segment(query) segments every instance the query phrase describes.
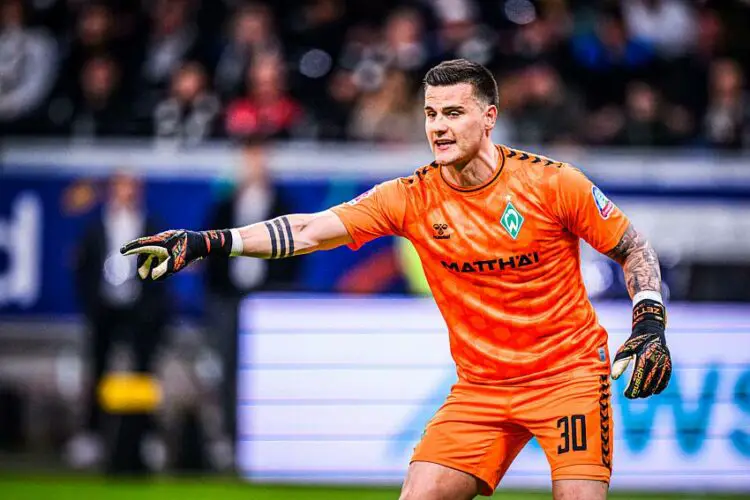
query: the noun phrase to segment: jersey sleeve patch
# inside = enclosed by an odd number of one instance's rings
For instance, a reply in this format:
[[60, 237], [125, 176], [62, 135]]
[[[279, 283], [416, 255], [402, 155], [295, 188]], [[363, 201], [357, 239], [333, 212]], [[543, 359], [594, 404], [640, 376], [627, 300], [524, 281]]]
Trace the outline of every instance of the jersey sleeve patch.
[[374, 193], [375, 189], [375, 187], [372, 188], [364, 192], [353, 199], [347, 202], [345, 202], [349, 205], [355, 205], [364, 199], [370, 196]]
[[595, 184], [592, 188], [592, 195], [600, 215], [604, 220], [608, 219], [612, 212], [614, 208], [614, 204], [607, 197]]

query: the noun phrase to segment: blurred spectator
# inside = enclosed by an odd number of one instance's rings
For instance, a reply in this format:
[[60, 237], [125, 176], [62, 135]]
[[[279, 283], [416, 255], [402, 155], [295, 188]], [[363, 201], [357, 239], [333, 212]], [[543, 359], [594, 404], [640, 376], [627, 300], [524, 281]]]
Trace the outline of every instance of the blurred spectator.
[[624, 14], [629, 32], [636, 38], [645, 40], [652, 44], [661, 55], [671, 58], [683, 55], [688, 51], [694, 42], [696, 30], [695, 10], [683, 0], [629, 0], [622, 2]]
[[356, 139], [370, 141], [397, 142], [413, 142], [423, 137], [424, 131], [423, 122], [422, 105], [415, 106], [416, 102], [409, 80], [403, 71], [392, 70], [386, 75], [380, 88], [362, 95], [355, 106], [350, 125], [349, 137]]
[[157, 104], [153, 117], [153, 134], [159, 142], [171, 142], [175, 144], [195, 145], [218, 134], [218, 121], [220, 110], [220, 101], [207, 87], [207, 77], [202, 66], [196, 62], [185, 63], [174, 75], [170, 91], [166, 99]]
[[49, 105], [49, 121], [56, 131], [76, 139], [88, 140], [98, 138], [123, 136], [130, 132], [131, 123], [120, 93], [120, 71], [115, 61], [106, 55], [93, 57], [84, 63], [79, 75], [80, 87], [69, 94], [55, 99]]
[[401, 9], [393, 12], [387, 20], [383, 32], [383, 43], [380, 49], [386, 65], [390, 67], [405, 71], [426, 71], [430, 56], [426, 41], [422, 19], [418, 11], [413, 9]]
[[158, 84], [167, 82], [170, 76], [179, 66], [184, 59], [193, 56], [198, 44], [198, 33], [195, 27], [191, 22], [191, 2], [187, 0], [157, 0], [151, 11], [153, 25], [144, 63], [143, 72], [147, 81]]
[[[206, 95], [216, 94], [217, 106], [198, 106], [212, 116], [214, 108], [226, 110], [220, 127], [189, 134], [189, 143], [226, 134], [236, 137], [260, 134], [280, 139], [293, 138], [393, 140], [396, 135], [383, 130], [382, 117], [393, 113], [389, 99], [402, 103], [393, 121], [400, 130], [412, 108], [421, 108], [416, 90], [426, 68], [441, 60], [463, 56], [488, 65], [502, 87], [503, 112], [496, 136], [523, 142], [558, 141], [597, 144], [654, 143], [641, 114], [653, 91], [657, 101], [658, 142], [667, 145], [701, 145], [723, 147], [724, 142], [706, 138], [723, 128], [715, 99], [708, 117], [710, 69], [718, 58], [732, 58], [743, 68], [750, 64], [750, 36], [745, 28], [750, 18], [748, 2], [668, 0], [609, 0], [605, 2], [440, 0], [360, 2], [341, 0], [158, 0], [138, 3], [125, 0], [57, 0], [45, 3], [3, 0], [0, 52], [0, 133], [71, 134], [67, 122], [77, 115], [97, 118], [72, 120], [97, 126], [77, 126], [78, 136], [150, 135], [158, 105], [165, 131], [178, 122], [173, 86], [187, 61], [200, 63], [203, 77], [178, 79], [200, 81]], [[84, 65], [90, 60], [108, 59], [115, 70], [113, 95], [104, 100], [81, 97], [92, 92], [79, 88]], [[112, 111], [120, 107], [128, 117], [105, 126]], [[564, 137], [557, 137], [552, 124], [563, 121], [569, 125]], [[56, 63], [55, 43], [47, 33], [55, 33], [63, 64]], [[384, 85], [396, 87], [398, 95], [387, 98], [381, 90]], [[403, 72], [406, 82], [399, 84], [390, 72]], [[422, 139], [420, 132], [404, 135], [402, 140]], [[555, 119], [549, 109], [571, 113]], [[48, 93], [54, 96], [52, 103], [45, 103]], [[166, 136], [180, 135], [173, 128]], [[372, 117], [379, 123], [365, 124]]]
[[[297, 280], [298, 259], [285, 259], [274, 261], [258, 259], [241, 259], [209, 258], [206, 263], [206, 323], [209, 343], [214, 346], [221, 360], [222, 381], [221, 394], [224, 431], [233, 443], [236, 437], [235, 417], [236, 409], [236, 386], [239, 316], [240, 303], [243, 297], [255, 291], [290, 288]], [[264, 144], [258, 138], [248, 138], [242, 147], [241, 162], [236, 189], [214, 207], [207, 223], [207, 227], [238, 227], [278, 217], [293, 212], [272, 183], [268, 169], [268, 159]]]
[[215, 77], [216, 89], [223, 98], [236, 98], [242, 91], [244, 79], [250, 65], [254, 58], [268, 54], [280, 56], [282, 52], [282, 47], [274, 29], [272, 13], [267, 6], [260, 4], [248, 4], [238, 9], [232, 19], [230, 33], [227, 41], [221, 52], [215, 71]]
[[323, 140], [343, 140], [348, 138], [348, 125], [351, 118], [351, 110], [359, 94], [359, 89], [354, 80], [352, 73], [344, 70], [339, 70], [330, 78], [323, 104], [316, 109], [317, 137]]
[[[97, 388], [106, 372], [112, 348], [117, 341], [127, 342], [131, 348], [134, 365], [132, 371], [142, 373], [150, 373], [157, 350], [162, 341], [165, 327], [169, 319], [168, 312], [167, 287], [158, 283], [139, 280], [136, 275], [136, 259], [120, 255], [119, 248], [125, 242], [145, 234], [152, 234], [159, 230], [153, 219], [144, 211], [141, 182], [130, 174], [118, 173], [111, 178], [106, 199], [100, 216], [88, 229], [78, 247], [75, 272], [78, 299], [89, 330], [86, 359], [89, 370], [87, 403], [87, 421], [84, 433], [74, 438], [69, 447], [69, 458], [76, 466], [91, 466], [103, 458], [106, 427], [97, 396]], [[137, 416], [137, 426], [126, 426], [134, 432], [126, 442], [119, 441], [122, 448], [112, 450], [111, 465], [117, 471], [142, 472], [145, 468], [139, 453], [132, 453], [133, 446], [137, 451], [145, 432], [154, 430], [147, 415]]]
[[559, 27], [555, 26], [551, 20], [537, 17], [535, 20], [519, 27], [513, 35], [510, 44], [499, 47], [504, 57], [512, 67], [519, 67], [539, 62], [554, 65], [566, 64], [562, 43], [564, 31]]
[[365, 91], [374, 91], [381, 87], [388, 71], [392, 69], [411, 73], [419, 79], [431, 60], [423, 29], [423, 22], [417, 10], [404, 8], [396, 10], [387, 18], [381, 34], [365, 26], [357, 26], [347, 34], [347, 44], [344, 50], [343, 65], [353, 70], [356, 85]]
[[199, 33], [192, 21], [193, 9], [193, 0], [156, 0], [150, 5], [151, 30], [145, 42], [144, 56], [140, 72], [141, 84], [138, 89], [140, 100], [138, 114], [143, 117], [148, 116], [159, 101], [163, 90], [168, 87], [173, 76], [186, 60], [200, 60], [201, 52], [199, 44]]
[[345, 0], [309, 0], [298, 10], [301, 18], [293, 20], [293, 30], [296, 34], [296, 43], [305, 48], [314, 47], [336, 56], [341, 48], [346, 29], [346, 14], [347, 6]]
[[585, 138], [588, 143], [594, 145], [616, 145], [622, 129], [624, 125], [624, 116], [620, 107], [612, 104], [601, 107], [588, 114], [585, 119]]
[[675, 144], [686, 144], [694, 140], [702, 128], [701, 119], [705, 114], [708, 103], [709, 70], [713, 61], [726, 53], [726, 43], [725, 28], [717, 12], [710, 8], [703, 8], [697, 12], [695, 42], [688, 53], [663, 65], [659, 74], [654, 80], [659, 82], [666, 105], [666, 123], [672, 134], [682, 138]]
[[226, 130], [229, 135], [235, 137], [246, 137], [256, 135], [275, 138], [287, 138], [293, 136], [295, 127], [302, 122], [302, 108], [294, 98], [288, 93], [286, 83], [286, 76], [282, 62], [277, 56], [265, 55], [258, 58], [250, 67], [247, 72], [247, 96], [235, 100], [229, 105], [226, 115]]
[[750, 106], [744, 86], [744, 77], [742, 69], [736, 61], [729, 59], [722, 59], [715, 62], [711, 65], [708, 104], [704, 124], [706, 142], [714, 147], [724, 149], [738, 149], [750, 143]]
[[523, 144], [556, 143], [574, 143], [577, 136], [577, 128], [580, 118], [581, 110], [576, 98], [565, 88], [558, 73], [550, 65], [538, 64], [527, 69], [522, 73], [517, 86], [513, 91], [520, 101], [519, 105], [510, 110], [511, 118], [515, 131], [512, 140]]
[[0, 123], [6, 123], [26, 117], [38, 109], [52, 88], [57, 70], [57, 50], [55, 41], [42, 29], [30, 27], [26, 22], [26, 10], [22, 0], [4, 0], [0, 6], [0, 101]]
[[486, 26], [475, 21], [478, 12], [474, 3], [469, 0], [434, 0], [432, 3], [439, 25], [437, 29], [439, 59], [467, 58], [483, 64], [489, 64], [493, 58], [495, 41], [492, 32]]
[[590, 109], [597, 109], [604, 106], [624, 102], [626, 85], [633, 79], [644, 78], [649, 75], [654, 56], [653, 48], [646, 42], [632, 38], [628, 33], [618, 8], [610, 8], [599, 11], [594, 32], [576, 36], [572, 41], [572, 52], [578, 72], [578, 83], [584, 89], [587, 100], [587, 104]]
[[379, 32], [371, 26], [362, 24], [352, 25], [347, 29], [341, 54], [339, 63], [341, 67], [347, 70], [356, 70], [361, 67], [363, 62], [370, 57], [374, 53], [379, 42]]
[[128, 44], [118, 44], [115, 37], [116, 29], [114, 23], [113, 14], [109, 6], [104, 3], [95, 2], [83, 5], [76, 21], [75, 30], [62, 66], [61, 83], [65, 92], [70, 93], [79, 83], [79, 75], [85, 63], [94, 56], [107, 56], [115, 54], [118, 47], [124, 47]]
[[616, 142], [624, 145], [644, 147], [662, 146], [667, 143], [667, 132], [661, 118], [661, 105], [659, 97], [654, 88], [644, 82], [633, 82], [628, 86], [626, 99], [624, 124], [620, 139]]

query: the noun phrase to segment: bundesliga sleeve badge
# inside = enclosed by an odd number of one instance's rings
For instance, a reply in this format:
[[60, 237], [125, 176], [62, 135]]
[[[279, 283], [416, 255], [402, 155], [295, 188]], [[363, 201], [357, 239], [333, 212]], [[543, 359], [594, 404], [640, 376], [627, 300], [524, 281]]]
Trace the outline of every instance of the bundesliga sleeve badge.
[[614, 208], [614, 204], [606, 196], [597, 186], [592, 186], [592, 193], [595, 203], [600, 214], [603, 219], [608, 219]]
[[359, 195], [355, 198], [347, 202], [347, 204], [351, 205], [355, 205], [362, 200], [370, 196], [375, 191], [375, 187], [374, 187]]

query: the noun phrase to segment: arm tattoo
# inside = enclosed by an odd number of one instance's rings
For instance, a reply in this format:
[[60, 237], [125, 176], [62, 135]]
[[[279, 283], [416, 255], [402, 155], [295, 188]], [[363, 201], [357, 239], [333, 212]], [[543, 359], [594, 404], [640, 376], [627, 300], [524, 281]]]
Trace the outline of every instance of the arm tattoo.
[[269, 234], [271, 245], [271, 259], [284, 258], [294, 256], [294, 241], [292, 229], [287, 216], [283, 216], [264, 223]]
[[631, 297], [641, 291], [661, 291], [661, 276], [658, 258], [654, 250], [642, 234], [638, 233], [631, 223], [615, 248], [606, 255], [619, 263], [623, 268], [627, 288]]

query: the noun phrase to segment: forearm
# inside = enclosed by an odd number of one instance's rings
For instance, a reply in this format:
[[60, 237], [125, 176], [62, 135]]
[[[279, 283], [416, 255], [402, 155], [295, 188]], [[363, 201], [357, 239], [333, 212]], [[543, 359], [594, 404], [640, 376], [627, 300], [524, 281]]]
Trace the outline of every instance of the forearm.
[[620, 348], [615, 356], [612, 368], [612, 378], [617, 379], [624, 373], [631, 361], [635, 360], [634, 368], [624, 393], [628, 399], [642, 398], [661, 393], [668, 385], [672, 371], [670, 353], [666, 343], [665, 333], [667, 317], [660, 293], [661, 279], [659, 264], [656, 253], [647, 240], [630, 225], [616, 247], [606, 254], [622, 265], [629, 294], [633, 300], [632, 323], [632, 333]]
[[233, 237], [238, 233], [241, 238], [241, 247], [237, 247], [238, 252], [232, 254], [267, 259], [274, 259], [285, 258], [310, 253], [314, 251], [332, 249], [348, 242], [338, 234], [328, 234], [328, 222], [324, 221], [326, 212], [317, 214], [295, 214], [282, 216], [274, 219], [253, 224], [233, 230]]
[[607, 255], [622, 265], [626, 286], [630, 297], [634, 298], [639, 292], [661, 292], [661, 276], [658, 257], [655, 251], [648, 241], [630, 225], [616, 247]]

